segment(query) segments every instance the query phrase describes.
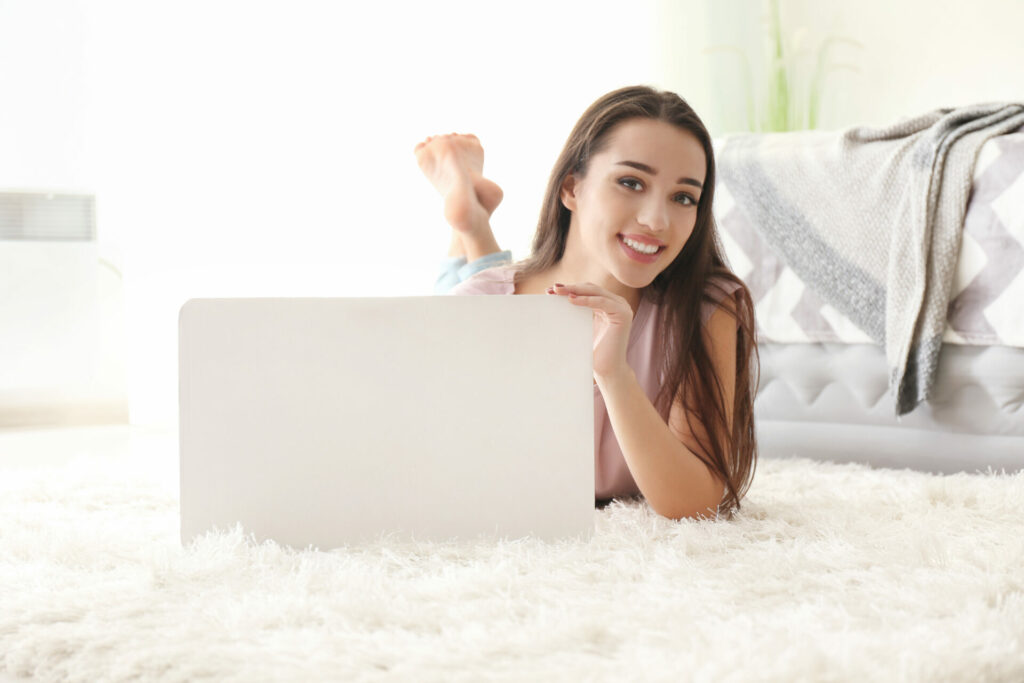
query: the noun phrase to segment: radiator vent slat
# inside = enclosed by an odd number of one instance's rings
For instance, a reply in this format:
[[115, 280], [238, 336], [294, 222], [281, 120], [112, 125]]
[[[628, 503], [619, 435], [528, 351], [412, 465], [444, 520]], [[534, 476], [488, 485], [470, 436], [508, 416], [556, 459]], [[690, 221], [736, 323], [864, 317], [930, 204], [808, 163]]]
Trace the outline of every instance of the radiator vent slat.
[[54, 240], [75, 241], [95, 241], [95, 199], [94, 195], [20, 192], [0, 192], [0, 240], [19, 240], [42, 241]]

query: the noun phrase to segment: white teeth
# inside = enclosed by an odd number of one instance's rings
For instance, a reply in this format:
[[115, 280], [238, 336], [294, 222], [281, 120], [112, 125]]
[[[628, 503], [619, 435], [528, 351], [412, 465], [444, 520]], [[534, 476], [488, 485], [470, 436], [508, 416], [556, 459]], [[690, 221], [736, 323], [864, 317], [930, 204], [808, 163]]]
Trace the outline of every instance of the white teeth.
[[647, 254], [653, 254], [658, 251], [659, 247], [645, 244], [638, 242], [629, 238], [623, 237], [623, 241], [629, 246], [637, 251]]

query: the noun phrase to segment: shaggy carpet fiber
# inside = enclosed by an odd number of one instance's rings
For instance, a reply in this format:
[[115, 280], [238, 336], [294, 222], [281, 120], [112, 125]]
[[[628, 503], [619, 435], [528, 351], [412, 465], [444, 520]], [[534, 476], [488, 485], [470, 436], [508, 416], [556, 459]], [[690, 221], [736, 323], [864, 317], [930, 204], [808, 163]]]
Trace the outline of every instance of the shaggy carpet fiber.
[[380, 543], [324, 552], [256, 543], [241, 530], [208, 534], [183, 549], [178, 540], [177, 481], [166, 478], [175, 462], [160, 470], [80, 461], [47, 471], [3, 473], [0, 482], [0, 672], [47, 681], [377, 681], [575, 680], [754, 681], [1024, 681], [1024, 473], [931, 474], [798, 459], [762, 459], [743, 509], [732, 521], [668, 521], [639, 501], [618, 501], [595, 513], [596, 534], [586, 541], [547, 543], [530, 539], [467, 543]]

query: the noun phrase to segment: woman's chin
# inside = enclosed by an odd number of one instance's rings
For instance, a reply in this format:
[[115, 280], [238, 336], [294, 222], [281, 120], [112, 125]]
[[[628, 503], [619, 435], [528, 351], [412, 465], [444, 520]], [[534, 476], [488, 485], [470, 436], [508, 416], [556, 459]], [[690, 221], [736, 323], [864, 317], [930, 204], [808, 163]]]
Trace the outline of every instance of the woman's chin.
[[633, 289], [642, 289], [650, 285], [658, 273], [652, 271], [649, 273], [625, 272], [621, 272], [617, 278], [622, 284]]

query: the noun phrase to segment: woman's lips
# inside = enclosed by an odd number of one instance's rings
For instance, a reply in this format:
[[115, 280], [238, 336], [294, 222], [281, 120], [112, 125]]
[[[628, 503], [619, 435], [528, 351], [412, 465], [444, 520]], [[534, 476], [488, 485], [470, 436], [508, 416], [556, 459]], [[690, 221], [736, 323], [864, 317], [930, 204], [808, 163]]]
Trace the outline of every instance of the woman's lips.
[[638, 251], [629, 246], [625, 243], [622, 234], [616, 236], [620, 246], [629, 258], [635, 261], [643, 263], [652, 263], [657, 260], [660, 254], [665, 248], [664, 246], [658, 248], [658, 250], [652, 254], [646, 254]]

